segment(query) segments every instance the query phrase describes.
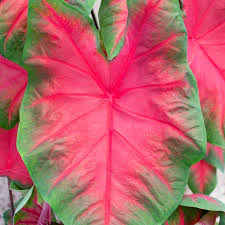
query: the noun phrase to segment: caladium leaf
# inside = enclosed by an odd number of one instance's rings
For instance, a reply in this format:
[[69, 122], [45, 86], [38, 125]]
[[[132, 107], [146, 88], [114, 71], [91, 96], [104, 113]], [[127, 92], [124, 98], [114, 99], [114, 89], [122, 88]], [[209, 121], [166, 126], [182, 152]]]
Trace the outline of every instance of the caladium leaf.
[[225, 100], [225, 62], [224, 64], [225, 56], [225, 20], [224, 16], [225, 10], [225, 0], [216, 1], [210, 0], [198, 0], [194, 1], [190, 0], [184, 0], [185, 22], [188, 33], [188, 60], [191, 68], [196, 78], [198, 83], [200, 99], [206, 127], [208, 139], [209, 143], [225, 148]]
[[126, 27], [128, 14], [127, 1], [127, 0], [111, 0], [107, 1], [102, 1], [101, 4], [99, 11], [99, 18], [101, 35], [104, 46], [107, 54], [107, 58], [110, 59], [114, 58], [119, 52], [122, 46], [123, 46]]
[[21, 194], [25, 194], [30, 190], [30, 186], [25, 186], [20, 183], [21, 182], [15, 181], [11, 181], [10, 184], [10, 190], [17, 191], [15, 192], [20, 192]]
[[182, 206], [199, 208], [200, 209], [204, 209], [210, 211], [212, 211], [225, 212], [225, 204], [217, 199], [216, 198], [201, 194], [192, 194], [190, 195], [184, 195], [183, 199], [180, 205]]
[[188, 184], [193, 193], [210, 194], [215, 188], [217, 184], [217, 177], [216, 168], [209, 164], [204, 160], [204, 159], [200, 161], [192, 166], [190, 172]]
[[216, 221], [216, 219], [218, 216], [217, 212], [210, 212], [206, 214], [194, 225], [215, 225]]
[[[17, 150], [16, 145], [17, 135], [17, 131], [19, 116], [19, 110], [20, 106], [27, 83], [27, 72], [23, 68], [12, 62], [6, 59], [0, 55], [0, 176], [7, 176], [14, 180], [18, 181], [25, 185], [33, 184], [26, 168]], [[13, 126], [14, 128], [10, 130], [4, 130], [12, 128]]]
[[180, 206], [175, 211], [167, 220], [164, 225], [204, 225], [214, 225], [216, 219], [219, 214], [219, 212], [225, 212], [225, 204], [216, 199], [208, 196], [207, 195], [197, 194], [193, 194], [191, 195], [186, 195], [184, 196]]
[[26, 168], [20, 156], [16, 147], [17, 132], [18, 126], [17, 126], [10, 130], [5, 130], [0, 128], [0, 176], [6, 176], [13, 180], [16, 180], [20, 182], [25, 185], [29, 185], [33, 183]]
[[77, 8], [69, 6], [60, 0], [31, 0], [29, 8], [28, 35], [23, 58], [30, 67], [30, 78], [21, 109], [21, 118], [18, 142], [19, 150], [42, 196], [51, 206], [61, 220], [67, 225], [78, 224], [130, 224], [148, 224], [161, 225], [179, 203], [187, 181], [190, 165], [200, 160], [206, 144], [205, 130], [200, 108], [196, 82], [187, 65], [186, 54], [186, 35], [178, 1], [161, 0], [144, 2], [140, 1], [129, 2], [130, 15], [124, 45], [118, 56], [112, 61], [107, 61], [98, 49], [99, 39], [92, 21]]
[[207, 146], [207, 151], [206, 155], [204, 159], [210, 164], [217, 168], [219, 168], [222, 172], [224, 171], [225, 161], [225, 149], [221, 148], [220, 147], [209, 144]]
[[[29, 0], [2, 0], [0, 3], [0, 54], [12, 61], [18, 64], [23, 65], [21, 58], [22, 58], [22, 52], [23, 50], [27, 32], [27, 20], [28, 4]], [[94, 4], [95, 0], [65, 0], [70, 4], [79, 5], [80, 9], [84, 11], [87, 14], [89, 14]]]
[[180, 206], [169, 218], [164, 224], [165, 225], [215, 225], [216, 219], [218, 217], [218, 213], [216, 212], [211, 212], [205, 213], [208, 211], [204, 211], [196, 208], [184, 207]]
[[26, 224], [33, 225], [50, 225], [51, 223], [51, 209], [49, 205], [45, 202], [42, 199], [40, 195], [37, 191], [35, 187], [32, 187], [26, 195], [23, 200], [18, 206], [15, 212], [14, 219], [14, 225], [28, 225]]
[[11, 62], [0, 55], [0, 128], [9, 129], [15, 126], [19, 119], [19, 109], [27, 83], [27, 73], [23, 68], [12, 62]]

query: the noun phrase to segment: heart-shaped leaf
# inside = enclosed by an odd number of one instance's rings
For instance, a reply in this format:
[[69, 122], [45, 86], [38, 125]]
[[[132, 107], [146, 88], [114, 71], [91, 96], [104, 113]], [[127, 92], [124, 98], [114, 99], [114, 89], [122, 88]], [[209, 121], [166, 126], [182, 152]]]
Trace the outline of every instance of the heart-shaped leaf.
[[29, 82], [21, 110], [21, 117], [18, 144], [20, 152], [42, 196], [52, 207], [61, 220], [67, 225], [78, 224], [111, 224], [148, 224], [161, 225], [179, 203], [185, 188], [190, 166], [200, 160], [206, 147], [206, 137], [199, 102], [196, 82], [187, 65], [186, 54], [186, 35], [178, 1], [159, 0], [149, 1], [130, 1], [128, 24], [124, 45], [118, 56], [112, 61], [107, 61], [98, 50], [99, 38], [92, 21], [77, 8], [66, 4], [61, 0], [31, 0], [29, 8], [28, 35], [23, 58], [30, 67]]
[[196, 78], [198, 83], [200, 99], [206, 127], [208, 139], [209, 143], [225, 148], [225, 92], [225, 62], [224, 64], [225, 56], [225, 18], [224, 16], [225, 12], [225, 0], [214, 1], [212, 0], [184, 0], [185, 22], [188, 33], [188, 60], [191, 68]]
[[15, 126], [19, 119], [19, 110], [20, 106], [24, 93], [27, 83], [27, 73], [23, 68], [12, 62], [11, 62], [0, 55], [0, 128], [9, 129]]
[[14, 225], [50, 225], [51, 223], [51, 209], [49, 205], [45, 202], [42, 199], [40, 195], [37, 191], [35, 187], [32, 187], [29, 191], [25, 196], [22, 201], [18, 206], [15, 212], [14, 219]]
[[123, 46], [126, 27], [128, 14], [127, 1], [125, 0], [111, 0], [107, 1], [103, 1], [101, 2], [101, 6], [99, 10], [99, 19], [101, 30], [100, 28], [102, 38], [107, 55], [108, 59], [111, 59], [115, 57], [119, 52], [122, 46]]
[[[216, 199], [208, 196], [207, 195], [197, 194], [193, 194], [191, 195], [185, 195], [181, 204], [175, 211], [167, 220], [164, 225], [214, 225], [217, 217], [219, 214], [225, 212], [225, 204]], [[221, 215], [220, 217], [220, 221], [224, 220], [223, 219]]]
[[215, 188], [217, 184], [217, 177], [216, 168], [209, 164], [208, 164], [204, 159], [199, 162], [193, 165], [191, 168], [188, 184], [193, 193], [210, 194]]
[[20, 156], [16, 147], [17, 131], [17, 127], [19, 126], [17, 126], [10, 130], [5, 130], [0, 128], [0, 176], [6, 176], [13, 180], [17, 180], [18, 181], [24, 185], [31, 185], [32, 183], [31, 179], [25, 166]]

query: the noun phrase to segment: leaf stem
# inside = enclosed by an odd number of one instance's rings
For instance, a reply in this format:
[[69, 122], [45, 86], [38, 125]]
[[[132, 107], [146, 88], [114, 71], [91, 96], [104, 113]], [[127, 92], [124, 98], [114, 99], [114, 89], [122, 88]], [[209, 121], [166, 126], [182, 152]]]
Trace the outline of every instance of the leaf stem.
[[13, 198], [12, 190], [10, 190], [10, 184], [11, 182], [9, 178], [8, 179], [8, 186], [9, 198], [10, 202], [11, 216], [11, 220], [13, 224], [13, 219], [15, 211], [14, 205]]
[[179, 0], [180, 8], [182, 12], [183, 10], [183, 1], [181, 0]]
[[99, 28], [98, 24], [94, 10], [92, 8], [91, 13], [91, 15], [97, 30], [99, 30]]

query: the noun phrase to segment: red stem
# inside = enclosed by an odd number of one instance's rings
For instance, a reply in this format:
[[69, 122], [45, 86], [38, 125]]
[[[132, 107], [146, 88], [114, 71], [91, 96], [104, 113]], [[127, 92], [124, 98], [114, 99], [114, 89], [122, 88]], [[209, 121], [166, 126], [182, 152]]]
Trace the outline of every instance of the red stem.
[[15, 211], [13, 199], [13, 194], [11, 189], [10, 191], [10, 184], [11, 182], [9, 178], [8, 179], [8, 186], [9, 198], [10, 202], [11, 216], [11, 221], [13, 222], [14, 215]]

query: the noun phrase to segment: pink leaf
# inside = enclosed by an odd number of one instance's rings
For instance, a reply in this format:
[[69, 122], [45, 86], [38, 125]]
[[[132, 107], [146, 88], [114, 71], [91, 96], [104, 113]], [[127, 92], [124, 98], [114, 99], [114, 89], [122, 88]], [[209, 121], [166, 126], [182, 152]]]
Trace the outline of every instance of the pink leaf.
[[207, 130], [208, 142], [225, 148], [225, 72], [225, 19], [224, 15], [225, 11], [225, 0], [184, 0], [185, 22], [188, 33], [188, 60], [191, 68], [196, 78], [198, 83], [200, 99], [206, 127]]
[[186, 54], [186, 35], [180, 11], [178, 1], [158, 0], [144, 2], [135, 0], [129, 4], [130, 15], [126, 31], [125, 44], [117, 57], [109, 62], [99, 51], [98, 34], [93, 24], [77, 7], [73, 7], [58, 0], [31, 0], [29, 8], [28, 37], [24, 54], [26, 62], [30, 69], [28, 86], [21, 109], [20, 132], [18, 140], [19, 150], [42, 195], [65, 224], [103, 224], [107, 225], [118, 224], [148, 224], [161, 225], [178, 204], [183, 194], [190, 166], [202, 158], [205, 145], [205, 130], [200, 108], [195, 80], [187, 65]]

